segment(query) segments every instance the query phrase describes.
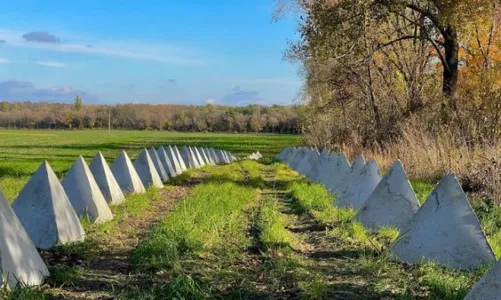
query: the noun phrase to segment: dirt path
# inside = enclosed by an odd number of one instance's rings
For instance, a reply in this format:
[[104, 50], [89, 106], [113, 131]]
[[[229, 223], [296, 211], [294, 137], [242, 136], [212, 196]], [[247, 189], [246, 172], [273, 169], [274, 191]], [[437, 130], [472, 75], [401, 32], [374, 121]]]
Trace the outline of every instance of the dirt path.
[[[263, 191], [263, 195], [277, 200], [280, 204], [281, 212], [288, 217], [288, 229], [299, 243], [293, 247], [294, 252], [304, 260], [309, 270], [318, 274], [326, 291], [321, 298], [330, 299], [341, 299], [345, 300], [358, 299], [392, 299], [373, 291], [367, 276], [355, 261], [364, 254], [362, 250], [344, 245], [335, 237], [329, 236], [327, 228], [321, 226], [310, 216], [306, 214], [298, 214], [294, 209], [284, 183], [276, 182], [273, 169], [267, 166], [262, 167], [262, 176], [267, 186]], [[299, 292], [289, 291], [289, 293], [284, 293], [283, 298], [291, 299], [303, 298]], [[288, 288], [299, 289], [299, 283], [295, 282]]]
[[[57, 286], [57, 282], [51, 284], [56, 286], [50, 289], [50, 293], [57, 299], [116, 299], [126, 290], [130, 290], [133, 285], [141, 281], [140, 274], [135, 274], [129, 259], [131, 253], [144, 238], [147, 231], [169, 212], [178, 201], [188, 192], [189, 188], [177, 186], [170, 186], [160, 191], [157, 199], [150, 201], [146, 207], [137, 214], [127, 214], [107, 232], [87, 232], [87, 242], [82, 245], [83, 249], [75, 249], [75, 254], [68, 250], [64, 253], [54, 252], [44, 252], [43, 255], [48, 264], [59, 270], [63, 269], [69, 271], [59, 271], [60, 276], [64, 277], [66, 272], [68, 277], [75, 276], [74, 280], [61, 286]], [[69, 278], [60, 278], [62, 282]]]

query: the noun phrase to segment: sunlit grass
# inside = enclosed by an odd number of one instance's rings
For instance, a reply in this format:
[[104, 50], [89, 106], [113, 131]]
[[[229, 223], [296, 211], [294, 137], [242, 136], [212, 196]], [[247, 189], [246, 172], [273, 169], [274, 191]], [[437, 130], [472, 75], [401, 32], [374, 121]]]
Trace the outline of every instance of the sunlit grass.
[[136, 265], [142, 270], [181, 268], [180, 261], [184, 255], [190, 257], [221, 255], [229, 257], [238, 256], [243, 248], [247, 247], [250, 241], [246, 231], [249, 224], [249, 217], [244, 211], [256, 203], [259, 193], [253, 188], [243, 187], [228, 182], [220, 184], [211, 183], [200, 185], [194, 188], [190, 195], [186, 196], [167, 217], [149, 233], [148, 237], [134, 252], [132, 258]]

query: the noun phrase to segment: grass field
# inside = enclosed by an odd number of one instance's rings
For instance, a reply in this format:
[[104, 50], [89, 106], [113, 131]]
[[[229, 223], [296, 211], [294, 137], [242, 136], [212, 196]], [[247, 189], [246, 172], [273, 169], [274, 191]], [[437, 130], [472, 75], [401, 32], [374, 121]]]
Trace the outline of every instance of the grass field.
[[24, 184], [44, 160], [48, 161], [58, 176], [62, 177], [77, 157], [81, 154], [89, 163], [97, 151], [101, 151], [110, 164], [120, 150], [125, 149], [131, 158], [135, 157], [142, 148], [156, 147], [169, 144], [199, 146], [209, 146], [231, 151], [238, 156], [248, 155], [255, 151], [259, 151], [268, 159], [275, 155], [284, 147], [295, 144], [299, 140], [299, 136], [291, 135], [235, 134], [190, 133], [143, 131], [114, 131], [110, 132], [103, 130], [75, 131], [33, 130], [0, 130], [0, 188], [11, 202]]
[[[169, 144], [210, 146], [229, 150], [240, 156], [259, 150], [266, 158], [260, 162], [244, 160], [227, 165], [209, 166], [189, 171], [169, 181], [163, 189], [148, 189], [146, 194], [128, 196], [125, 204], [111, 207], [115, 219], [103, 224], [93, 224], [84, 218], [83, 223], [87, 236], [84, 242], [61, 246], [41, 254], [52, 272], [45, 284], [36, 288], [19, 287], [10, 292], [0, 290], [0, 298], [13, 300], [50, 299], [127, 299], [142, 300], [165, 299], [368, 299], [462, 299], [476, 281], [487, 271], [488, 267], [469, 272], [446, 269], [431, 263], [409, 266], [391, 261], [386, 250], [398, 235], [398, 231], [388, 227], [374, 234], [366, 232], [361, 224], [351, 221], [355, 211], [335, 208], [332, 204], [337, 200], [323, 186], [309, 181], [283, 164], [271, 160], [284, 147], [298, 143], [299, 136], [166, 133], [159, 132], [118, 131], [109, 136], [107, 131], [0, 131], [0, 186], [11, 201], [43, 160], [48, 160], [61, 177], [79, 154], [89, 161], [98, 149], [111, 162], [122, 148], [134, 158], [141, 148]], [[479, 200], [474, 208], [498, 257], [501, 253], [501, 209]], [[433, 184], [411, 180], [420, 201], [424, 201], [433, 188]]]

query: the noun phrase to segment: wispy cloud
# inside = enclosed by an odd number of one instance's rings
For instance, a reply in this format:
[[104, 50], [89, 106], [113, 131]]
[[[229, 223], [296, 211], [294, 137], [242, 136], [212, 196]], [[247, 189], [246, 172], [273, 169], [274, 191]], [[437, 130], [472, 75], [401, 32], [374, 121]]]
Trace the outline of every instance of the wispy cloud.
[[126, 41], [104, 44], [91, 42], [81, 43], [75, 43], [70, 40], [61, 38], [51, 33], [35, 31], [26, 33], [19, 31], [0, 29], [0, 38], [6, 40], [8, 46], [33, 48], [51, 51], [62, 52], [72, 52], [93, 55], [102, 55], [134, 59], [148, 60], [163, 63], [169, 63], [199, 65], [203, 65], [207, 64], [207, 60], [196, 57], [199, 55], [194, 55], [197, 51], [190, 49], [179, 48], [164, 44], [158, 45], [152, 45], [142, 41], [138, 41], [134, 42]]
[[35, 63], [41, 66], [56, 68], [64, 68], [65, 66], [65, 64], [60, 62], [52, 61], [38, 61]]
[[96, 96], [84, 91], [76, 89], [72, 87], [61, 87], [37, 88], [31, 81], [24, 81], [10, 80], [6, 81], [0, 82], [0, 100], [10, 100], [14, 101], [18, 100], [23, 101], [46, 101], [69, 102], [73, 101], [77, 94], [86, 100], [93, 102], [99, 100]]
[[60, 38], [50, 33], [46, 32], [40, 32], [36, 31], [38, 32], [28, 32], [22, 35], [23, 39], [26, 41], [30, 42], [47, 43], [58, 43], [60, 42]]
[[5, 64], [11, 62], [9, 60], [4, 58], [0, 58], [0, 64]]
[[226, 105], [231, 105], [242, 106], [252, 104], [262, 104], [263, 100], [259, 94], [259, 92], [255, 90], [251, 90], [241, 89], [240, 86], [235, 86], [229, 94], [224, 95], [221, 99], [222, 103]]
[[268, 77], [258, 78], [254, 78], [232, 77], [220, 77], [219, 80], [223, 82], [240, 85], [301, 85], [301, 81], [297, 79], [293, 78]]

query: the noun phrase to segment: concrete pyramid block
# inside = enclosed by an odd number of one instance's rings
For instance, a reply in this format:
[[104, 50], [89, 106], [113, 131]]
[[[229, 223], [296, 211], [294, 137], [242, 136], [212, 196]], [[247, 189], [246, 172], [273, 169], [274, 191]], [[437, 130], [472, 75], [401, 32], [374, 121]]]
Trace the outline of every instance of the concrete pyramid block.
[[209, 149], [205, 148], [201, 147], [201, 149], [200, 147], [201, 153], [203, 157], [206, 162], [206, 164], [213, 165], [214, 163], [209, 155], [208, 150]]
[[359, 155], [355, 160], [351, 166], [350, 169], [347, 170], [342, 174], [339, 176], [341, 177], [331, 188], [332, 191], [339, 194], [340, 193], [345, 189], [348, 184], [356, 178], [365, 166], [365, 159], [363, 155]]
[[284, 154], [289, 151], [290, 147], [285, 147], [287, 148], [281, 149], [283, 150], [274, 157], [277, 160], [282, 161], [283, 159]]
[[313, 161], [310, 169], [308, 173], [305, 174], [307, 178], [311, 180], [316, 182], [320, 182], [321, 178], [320, 177], [324, 168], [328, 168], [329, 166], [329, 159], [330, 155], [323, 152]]
[[122, 150], [119, 156], [115, 160], [111, 166], [111, 170], [123, 193], [144, 193], [145, 189], [143, 184], [138, 174], [126, 152]]
[[320, 157], [320, 153], [316, 150], [309, 150], [298, 164], [296, 170], [299, 174], [306, 175], [310, 172], [313, 165], [319, 158]]
[[[169, 177], [168, 172], [164, 166], [158, 154], [157, 150], [153, 147], [148, 151], [149, 155], [162, 182], [165, 182], [169, 180]], [[162, 151], [165, 152], [165, 151], [166, 150]]]
[[171, 147], [179, 163], [179, 165], [182, 171], [181, 173], [187, 170], [187, 167], [184, 160], [183, 159], [177, 146], [172, 146], [174, 147], [168, 146]]
[[215, 150], [216, 154], [216, 155], [220, 164], [224, 164], [226, 163], [224, 155], [222, 150], [218, 149]]
[[216, 163], [209, 149], [210, 148], [204, 147], [206, 148], [202, 148], [209, 162], [209, 164], [213, 165], [217, 164]]
[[330, 190], [334, 186], [338, 179], [345, 171], [340, 164], [340, 158], [336, 153], [330, 154], [322, 160], [318, 162], [318, 173], [315, 180], [325, 186]]
[[91, 162], [89, 167], [93, 175], [96, 182], [100, 189], [103, 196], [109, 205], [116, 205], [124, 202], [125, 198], [123, 193], [106, 161], [101, 152], [98, 152], [95, 156]]
[[[175, 157], [171, 151], [171, 156], [168, 155], [167, 152], [163, 146], [156, 151], [156, 154], [159, 160], [159, 162], [165, 172], [167, 177], [170, 175], [170, 177], [176, 177], [178, 174], [178, 169], [180, 175], [182, 172], [180, 169], [179, 162], [178, 164], [177, 159], [173, 160]], [[153, 156], [150, 151], [150, 155], [153, 159]]]
[[82, 216], [88, 216], [93, 221], [97, 223], [105, 222], [113, 219], [112, 213], [103, 195], [83, 157], [79, 156], [67, 173], [62, 181], [62, 185], [77, 215]]
[[47, 250], [59, 244], [64, 244], [72, 242], [83, 241], [85, 236], [84, 230], [77, 215], [66, 194], [59, 180], [47, 162], [44, 162], [25, 185], [12, 205], [13, 209], [35, 246], [40, 249]]
[[464, 299], [465, 300], [501, 300], [501, 262], [498, 261], [473, 287]]
[[420, 207], [413, 189], [404, 170], [401, 162], [397, 159], [387, 173], [377, 186], [371, 195], [366, 201], [356, 216], [355, 219], [363, 224], [369, 231], [376, 232], [383, 227], [391, 227], [403, 231]]
[[223, 164], [225, 164], [229, 163], [229, 160], [224, 150], [219, 150], [220, 152], [221, 159]]
[[357, 176], [352, 177], [346, 187], [336, 199], [336, 206], [341, 208], [346, 207], [351, 207], [357, 210], [361, 209], [365, 202], [370, 196], [382, 178], [377, 163], [374, 159], [370, 159]]
[[216, 164], [218, 164], [222, 163], [214, 148], [209, 148], [209, 151], [211, 155], [213, 160], [214, 160]]
[[193, 153], [189, 151], [191, 150], [186, 146], [182, 146], [184, 147], [181, 150], [181, 155], [184, 162], [187, 167], [187, 168], [191, 169], [196, 167], [195, 164], [194, 158], [192, 154]]
[[284, 163], [290, 166], [291, 163], [300, 150], [300, 148], [298, 148], [294, 147], [293, 149], [284, 160]]
[[440, 181], [421, 208], [417, 212], [408, 225], [407, 229], [403, 232], [389, 251], [397, 260], [409, 263], [418, 263], [423, 260], [432, 261], [451, 268], [468, 270], [475, 269], [483, 265], [495, 263], [495, 256], [476, 216], [471, 207], [467, 198], [454, 174], [448, 174]]
[[0, 284], [7, 284], [9, 288], [13, 288], [19, 283], [31, 286], [41, 284], [46, 276], [49, 276], [49, 272], [45, 264], [41, 258], [31, 239], [2, 193], [0, 191], [0, 269], [1, 271]]
[[196, 158], [200, 166], [201, 167], [206, 165], [207, 163], [204, 159], [203, 155], [201, 153], [199, 148], [195, 147], [192, 148], [192, 149], [194, 152]]
[[331, 157], [336, 157], [335, 170], [332, 174], [329, 182], [325, 184], [330, 190], [335, 190], [336, 185], [337, 186], [342, 186], [343, 184], [344, 177], [351, 169], [351, 167], [345, 155], [343, 154], [339, 155], [335, 154], [330, 154]]
[[299, 164], [304, 160], [306, 155], [312, 150], [305, 148], [301, 148], [295, 156], [290, 165], [292, 169], [296, 170], [297, 171]]
[[164, 149], [167, 155], [168, 161], [170, 161], [173, 168], [173, 174], [170, 174], [171, 177], [175, 177], [183, 173], [184, 171], [178, 158], [174, 149], [169, 145], [168, 147], [167, 145], [167, 149]]
[[142, 182], [144, 187], [148, 187], [163, 188], [164, 186], [160, 176], [156, 170], [153, 161], [150, 156], [148, 151], [144, 148], [139, 154], [137, 159], [134, 161], [133, 165], [136, 170], [138, 175]]
[[295, 170], [295, 168], [297, 164], [302, 158], [304, 155], [306, 150], [303, 148], [298, 148], [298, 150], [288, 159], [287, 164], [288, 164], [290, 168]]
[[195, 152], [191, 146], [189, 148], [188, 146], [188, 151], [193, 160], [194, 168], [198, 168], [202, 167], [202, 165], [197, 156]]

